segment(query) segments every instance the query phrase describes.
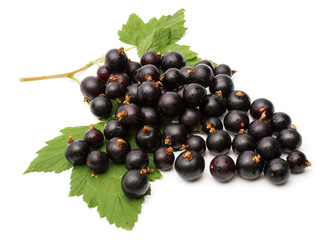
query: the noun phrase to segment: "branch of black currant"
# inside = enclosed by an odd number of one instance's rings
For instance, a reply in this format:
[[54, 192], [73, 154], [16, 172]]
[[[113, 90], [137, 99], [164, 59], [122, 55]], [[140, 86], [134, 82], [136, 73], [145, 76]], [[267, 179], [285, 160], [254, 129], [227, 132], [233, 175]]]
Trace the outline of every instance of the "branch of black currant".
[[[49, 75], [34, 77], [30, 77], [20, 78], [20, 82], [25, 82], [34, 81], [51, 79], [58, 78], [62, 78], [66, 77], [74, 80], [79, 84], [80, 84], [79, 80], [74, 76], [75, 74], [83, 71], [87, 69], [93, 65], [96, 64], [99, 66], [101, 66], [98, 64], [104, 62], [105, 54], [100, 57], [96, 59], [93, 61], [88, 62], [86, 65], [76, 70], [70, 72], [59, 74]], [[134, 48], [136, 48], [136, 46], [133, 46], [129, 48], [123, 51], [128, 51]]]

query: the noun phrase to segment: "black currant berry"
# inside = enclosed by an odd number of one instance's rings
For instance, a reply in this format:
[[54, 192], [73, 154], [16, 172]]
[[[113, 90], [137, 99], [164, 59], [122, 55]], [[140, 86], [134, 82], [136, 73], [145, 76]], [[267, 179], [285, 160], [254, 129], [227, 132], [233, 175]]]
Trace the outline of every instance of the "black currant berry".
[[233, 139], [232, 146], [233, 151], [237, 154], [239, 154], [245, 151], [249, 150], [254, 151], [256, 148], [256, 142], [252, 136], [248, 134], [244, 133], [245, 134], [240, 134], [238, 135]]
[[97, 75], [98, 77], [102, 82], [106, 84], [109, 78], [112, 73], [112, 71], [104, 65], [102, 66], [100, 66], [97, 71]]
[[238, 110], [246, 112], [250, 109], [251, 103], [250, 97], [245, 93], [246, 92], [235, 90], [237, 91], [232, 91], [227, 97], [227, 109], [230, 110]]
[[231, 140], [230, 135], [226, 132], [222, 130], [218, 130], [213, 133], [209, 135], [208, 136], [206, 142], [208, 150], [214, 155], [226, 154], [229, 150], [231, 146]]
[[114, 72], [123, 72], [125, 69], [127, 65], [128, 61], [128, 59], [123, 47], [122, 47], [118, 49], [112, 49], [107, 52], [105, 56], [105, 66]]
[[264, 174], [267, 180], [274, 184], [281, 184], [285, 183], [288, 179], [290, 175], [290, 168], [288, 162], [280, 158], [276, 158], [267, 163], [264, 170]]
[[305, 154], [298, 150], [293, 150], [295, 151], [290, 152], [288, 156], [287, 157], [287, 161], [290, 167], [291, 171], [295, 173], [299, 173], [301, 172], [307, 167], [311, 166], [311, 164], [307, 159], [305, 155]]
[[169, 51], [171, 52], [166, 53], [163, 57], [161, 61], [161, 68], [164, 72], [170, 68], [175, 68], [179, 69], [184, 66], [185, 66], [186, 62], [184, 57], [181, 53], [173, 51]]
[[159, 87], [156, 82], [150, 81], [144, 81], [138, 88], [138, 93], [140, 104], [146, 106], [150, 106], [155, 104], [160, 96], [161, 96], [161, 91]]
[[273, 114], [271, 118], [271, 125], [273, 129], [273, 131], [277, 133], [282, 130], [285, 129], [289, 128], [291, 125], [292, 124], [290, 116], [285, 113], [281, 112], [277, 112]]
[[161, 115], [165, 117], [172, 117], [177, 116], [183, 111], [184, 107], [184, 103], [182, 98], [175, 92], [168, 91], [159, 98], [157, 103], [157, 107]]
[[210, 67], [204, 64], [198, 64], [200, 65], [196, 65], [193, 69], [192, 82], [195, 83], [201, 84], [202, 86], [207, 87], [212, 84], [213, 78], [213, 73]]
[[222, 123], [220, 119], [215, 117], [207, 117], [203, 120], [202, 124], [202, 128], [201, 128], [204, 133], [208, 135], [211, 134], [217, 130], [222, 130], [223, 128], [223, 127]]
[[138, 80], [141, 83], [148, 80], [152, 80], [156, 82], [160, 80], [160, 73], [157, 67], [153, 66], [155, 65], [148, 64], [148, 65], [143, 66], [139, 69], [137, 71], [138, 77], [137, 75]]
[[141, 57], [141, 62], [142, 66], [150, 64], [156, 66], [158, 68], [160, 67], [162, 54], [159, 52], [152, 51], [148, 51], [144, 53], [143, 54]]
[[112, 74], [109, 78], [107, 82], [107, 85], [112, 82], [119, 82], [121, 86], [122, 91], [125, 92], [126, 89], [131, 82], [130, 77], [125, 73], [115, 73], [117, 74]]
[[257, 119], [259, 120], [255, 120], [249, 124], [247, 132], [257, 141], [263, 138], [264, 137], [271, 136], [272, 134], [272, 128], [269, 122], [269, 121], [261, 119]]
[[187, 129], [184, 126], [184, 125], [177, 123], [169, 123], [165, 128], [163, 132], [163, 137], [165, 145], [170, 146], [176, 149], [181, 148], [187, 139], [188, 133]]
[[202, 121], [202, 116], [200, 110], [196, 108], [190, 108], [188, 107], [184, 109], [179, 116], [179, 123], [184, 125], [188, 131], [189, 132], [191, 133], [196, 130], [200, 128], [199, 127]]
[[196, 66], [202, 64], [207, 65], [212, 70], [213, 74], [215, 69], [214, 66], [211, 61], [207, 60], [200, 60], [199, 62], [194, 65]]
[[107, 153], [110, 159], [115, 163], [123, 163], [127, 154], [131, 149], [130, 144], [126, 141], [120, 138], [116, 137], [111, 139], [110, 139], [107, 145]]
[[128, 61], [126, 68], [124, 72], [131, 78], [133, 78], [134, 74], [135, 73], [137, 69], [141, 68], [141, 65], [137, 62], [129, 60]]
[[280, 143], [281, 149], [283, 152], [288, 153], [289, 153], [294, 150], [298, 149], [301, 145], [302, 141], [302, 137], [301, 136], [294, 125], [292, 125], [289, 129], [285, 129], [280, 131], [277, 137], [278, 142]]
[[175, 157], [173, 153], [173, 148], [171, 147], [168, 148], [164, 147], [159, 147], [153, 154], [153, 160], [156, 167], [161, 170], [166, 170], [164, 171], [171, 169], [173, 165]]
[[244, 151], [238, 156], [236, 164], [238, 175], [245, 179], [252, 180], [258, 178], [261, 174], [263, 170], [264, 166], [264, 161], [262, 157], [257, 153], [253, 151]]
[[115, 137], [122, 138], [126, 138], [127, 135], [129, 130], [128, 127], [117, 120], [116, 119], [112, 119], [107, 122], [104, 127], [104, 136], [109, 140]]
[[185, 84], [189, 84], [193, 82], [193, 68], [189, 66], [185, 66], [180, 69], [182, 80], [183, 83]]
[[149, 181], [147, 176], [146, 175], [146, 171], [145, 169], [141, 170], [133, 169], [127, 172], [123, 177], [121, 183], [122, 188], [125, 195], [130, 198], [138, 198], [144, 196], [149, 188]]
[[255, 119], [260, 119], [263, 114], [265, 115], [267, 119], [270, 119], [273, 115], [274, 111], [274, 107], [272, 103], [272, 102], [267, 99], [263, 98], [258, 98], [260, 99], [257, 99], [251, 104], [250, 111], [251, 116]]
[[162, 118], [160, 114], [157, 109], [158, 108], [148, 106], [145, 106], [141, 107], [141, 112], [142, 116], [141, 120], [143, 125], [149, 125], [154, 126], [156, 127], [160, 125], [162, 121]]
[[90, 151], [90, 147], [85, 141], [79, 140], [74, 140], [70, 137], [69, 136], [68, 143], [68, 144], [65, 150], [65, 155], [68, 161], [73, 164], [76, 165], [80, 165], [85, 163], [86, 161], [87, 155], [88, 155]]
[[249, 119], [246, 113], [242, 111], [238, 110], [231, 110], [233, 111], [229, 111], [224, 118], [224, 125], [227, 131], [231, 134], [237, 135], [243, 133], [248, 127], [249, 123]]
[[220, 97], [214, 94], [210, 94], [205, 97], [205, 98], [202, 105], [200, 105], [200, 109], [203, 115], [208, 116], [215, 117], [219, 117], [223, 115], [225, 113], [226, 109], [226, 104], [223, 98]]
[[142, 170], [140, 169], [145, 169], [148, 167], [149, 163], [149, 159], [147, 153], [139, 149], [134, 149], [127, 153], [127, 154], [125, 157], [125, 162], [124, 160], [125, 165], [128, 170], [135, 169]]
[[200, 154], [203, 155], [206, 151], [206, 144], [203, 138], [199, 136], [193, 135], [195, 136], [189, 136], [191, 137], [187, 138], [186, 142], [182, 145], [181, 150], [191, 150], [195, 151]]
[[213, 177], [217, 180], [221, 182], [226, 182], [230, 180], [234, 177], [236, 169], [236, 168], [235, 164], [233, 160], [230, 156], [223, 154], [221, 155], [219, 155], [214, 158], [213, 159], [210, 164], [210, 172]]
[[227, 97], [234, 89], [234, 85], [232, 80], [231, 77], [228, 76], [223, 74], [218, 74], [213, 78], [212, 83], [209, 88], [210, 92], [214, 94], [215, 94], [220, 91], [221, 91], [222, 97]]
[[108, 97], [102, 94], [94, 98], [90, 103], [90, 109], [93, 114], [97, 117], [103, 119], [104, 119], [108, 118], [111, 114], [113, 108], [113, 104], [112, 103]]
[[190, 150], [191, 151], [183, 151], [177, 158], [175, 162], [175, 169], [179, 176], [186, 180], [190, 181], [199, 178], [202, 174], [204, 170], [205, 164], [204, 158], [201, 155], [194, 151]]
[[264, 161], [268, 161], [273, 159], [275, 158], [279, 158], [281, 155], [280, 145], [276, 139], [270, 136], [269, 137], [265, 137], [261, 139], [257, 142], [256, 151], [260, 154]]
[[206, 96], [206, 89], [201, 85], [197, 83], [192, 83], [188, 85], [187, 85], [184, 90], [183, 93], [183, 98], [185, 102], [186, 105], [190, 107], [195, 107], [200, 106], [203, 102]]
[[125, 94], [125, 92], [122, 87], [120, 83], [116, 81], [114, 82], [109, 82], [106, 86], [105, 90], [105, 94], [108, 98], [113, 99], [122, 98]]
[[86, 131], [86, 133], [84, 135], [84, 141], [88, 143], [90, 147], [94, 148], [98, 148], [99, 147], [103, 144], [104, 141], [104, 137], [102, 132], [98, 130], [91, 124], [90, 127], [90, 129]]
[[171, 90], [178, 88], [181, 84], [182, 82], [182, 78], [180, 70], [175, 68], [171, 68], [166, 71], [166, 72], [162, 74], [160, 78], [161, 82], [166, 89]]
[[230, 78], [233, 74], [233, 72], [229, 66], [225, 64], [220, 64], [216, 66], [214, 70], [214, 74], [216, 75], [220, 74], [224, 74], [230, 76]]
[[141, 111], [139, 107], [136, 104], [132, 103], [128, 103], [130, 104], [126, 104], [122, 105], [117, 109], [116, 114], [118, 120], [122, 123], [128, 126], [136, 126], [140, 124], [141, 124]]
[[89, 153], [86, 159], [86, 163], [89, 168], [95, 173], [99, 173], [103, 172], [108, 169], [109, 165], [109, 160], [108, 156], [105, 152], [101, 151], [93, 151]]
[[139, 104], [139, 100], [138, 91], [139, 84], [135, 83], [131, 83], [133, 84], [129, 84], [126, 90], [125, 96], [125, 100], [124, 103], [132, 103]]
[[80, 85], [80, 89], [85, 99], [90, 100], [94, 99], [96, 97], [105, 92], [105, 85], [98, 77], [92, 76], [88, 76], [82, 80]]
[[156, 149], [160, 147], [162, 141], [162, 137], [160, 132], [157, 128], [150, 126], [145, 125], [144, 127], [137, 131], [135, 138], [137, 145], [143, 150], [147, 152], [152, 152], [156, 150]]

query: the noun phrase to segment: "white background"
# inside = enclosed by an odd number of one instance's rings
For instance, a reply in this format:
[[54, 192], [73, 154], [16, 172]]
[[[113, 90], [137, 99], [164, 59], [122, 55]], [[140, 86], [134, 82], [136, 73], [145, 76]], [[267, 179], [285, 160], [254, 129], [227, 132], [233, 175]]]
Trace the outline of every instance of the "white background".
[[[30, 1], [2, 1], [0, 11], [1, 35], [0, 39], [1, 99], [1, 156], [0, 239], [7, 239], [159, 239], [172, 238], [185, 239], [301, 239], [319, 239], [320, 200], [319, 195], [319, 87], [320, 43], [319, 30], [320, 16], [317, 1], [136, 1]], [[22, 174], [36, 156], [36, 151], [45, 146], [44, 142], [58, 135], [59, 130], [67, 126], [87, 125], [97, 121], [91, 114], [87, 105], [82, 102], [82, 96], [76, 83], [68, 79], [58, 79], [26, 83], [19, 83], [19, 77], [26, 77], [67, 72], [82, 66], [113, 48], [123, 46], [118, 39], [117, 32], [133, 11], [146, 21], [155, 16], [172, 14], [181, 8], [186, 9], [186, 25], [189, 29], [180, 43], [189, 45], [203, 58], [209, 58], [218, 63], [226, 63], [238, 71], [234, 79], [236, 89], [244, 90], [254, 99], [264, 97], [272, 100], [277, 111], [287, 111], [303, 137], [302, 149], [313, 164], [304, 173], [291, 175], [288, 183], [282, 186], [273, 186], [262, 177], [255, 181], [246, 181], [237, 177], [225, 184], [219, 183], [212, 178], [208, 170], [209, 162], [214, 157], [207, 152], [205, 173], [197, 182], [189, 183], [179, 178], [174, 170], [164, 173], [162, 179], [152, 183], [152, 195], [147, 197], [135, 228], [131, 231], [119, 229], [99, 217], [95, 209], [89, 209], [80, 197], [68, 198], [70, 170], [61, 174], [41, 173]], [[77, 76], [81, 79], [96, 71], [92, 69]], [[134, 60], [138, 60], [134, 50], [127, 53]]]

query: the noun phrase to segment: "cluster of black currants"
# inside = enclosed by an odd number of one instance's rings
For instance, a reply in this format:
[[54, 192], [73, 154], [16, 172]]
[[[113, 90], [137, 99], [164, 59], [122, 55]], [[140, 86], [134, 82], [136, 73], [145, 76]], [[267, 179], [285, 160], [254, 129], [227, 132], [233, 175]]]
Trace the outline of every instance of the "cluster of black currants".
[[[184, 56], [180, 52], [170, 51], [163, 55], [153, 51], [148, 51], [143, 54], [139, 63], [129, 60], [123, 48], [109, 50], [105, 57], [105, 64], [98, 69], [97, 76], [85, 77], [80, 86], [86, 101], [90, 101], [90, 108], [93, 114], [102, 120], [110, 117], [113, 108], [112, 99], [122, 104], [115, 111], [115, 119], [109, 120], [104, 127], [104, 134], [99, 133], [99, 138], [108, 140], [106, 152], [90, 151], [91, 146], [86, 137], [84, 141], [70, 141], [66, 150], [67, 159], [74, 164], [86, 163], [93, 172], [93, 176], [106, 170], [110, 159], [116, 164], [124, 163], [128, 171], [122, 178], [122, 188], [126, 196], [135, 198], [145, 195], [149, 187], [149, 182], [146, 174], [150, 171], [148, 153], [153, 153], [153, 160], [156, 167], [161, 170], [170, 170], [173, 165], [177, 173], [185, 180], [194, 180], [201, 176], [205, 167], [204, 155], [207, 148], [215, 157], [210, 164], [210, 172], [215, 179], [224, 182], [230, 180], [236, 173], [246, 179], [257, 179], [263, 171], [267, 179], [276, 184], [280, 184], [286, 182], [291, 172], [300, 172], [310, 164], [303, 153], [297, 150], [301, 144], [301, 136], [292, 124], [289, 116], [281, 112], [274, 112], [274, 106], [268, 99], [260, 98], [251, 103], [250, 97], [243, 91], [235, 90], [232, 77], [235, 71], [225, 64], [214, 66], [209, 60], [202, 60], [193, 67], [187, 66]], [[139, 149], [132, 150], [128, 141], [129, 129], [136, 130], [135, 140]], [[232, 158], [227, 155], [232, 145], [233, 152], [239, 155], [235, 164]], [[202, 137], [192, 134], [196, 132], [207, 134], [206, 142]], [[175, 160], [173, 150], [184, 150]], [[286, 161], [280, 158], [282, 153], [289, 153]], [[248, 111], [254, 120], [250, 122]], [[159, 128], [165, 124], [164, 131]], [[93, 128], [88, 131], [99, 131]]]

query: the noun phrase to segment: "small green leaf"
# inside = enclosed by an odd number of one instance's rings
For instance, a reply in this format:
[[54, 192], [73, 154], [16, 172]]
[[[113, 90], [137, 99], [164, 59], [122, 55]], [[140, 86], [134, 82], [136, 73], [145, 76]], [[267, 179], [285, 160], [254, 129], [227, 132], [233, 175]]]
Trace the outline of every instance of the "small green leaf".
[[135, 14], [131, 14], [128, 19], [127, 23], [123, 25], [121, 30], [118, 31], [119, 39], [123, 42], [128, 44], [135, 45], [135, 46], [139, 44], [141, 40], [143, 40], [145, 36], [142, 35], [144, 34], [140, 34], [144, 31], [145, 27], [145, 23]]

